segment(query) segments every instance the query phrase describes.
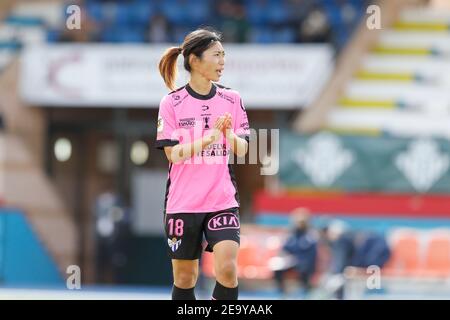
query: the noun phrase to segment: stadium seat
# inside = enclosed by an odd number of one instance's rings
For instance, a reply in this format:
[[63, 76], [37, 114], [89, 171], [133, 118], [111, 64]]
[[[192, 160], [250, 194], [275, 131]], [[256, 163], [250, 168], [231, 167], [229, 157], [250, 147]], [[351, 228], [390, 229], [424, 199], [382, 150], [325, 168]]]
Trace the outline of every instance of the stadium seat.
[[427, 249], [425, 253], [425, 261], [424, 266], [426, 270], [427, 275], [444, 276], [450, 276], [450, 232], [436, 230], [431, 233], [427, 245]]
[[268, 8], [269, 8], [266, 2], [264, 1], [257, 1], [255, 2], [249, 2], [246, 7], [246, 10], [250, 23], [255, 26], [262, 26], [266, 24], [268, 20]]
[[143, 30], [136, 28], [130, 28], [121, 28], [117, 29], [107, 30], [102, 33], [101, 40], [104, 42], [119, 42], [139, 43], [145, 41], [145, 34]]
[[427, 278], [432, 277], [443, 277], [445, 278], [450, 276], [450, 231], [444, 230], [434, 230], [421, 234], [416, 231], [412, 231], [399, 230], [393, 234], [391, 245], [392, 251], [392, 257], [383, 269], [383, 274], [389, 276], [406, 276], [423, 277]]
[[262, 28], [254, 28], [251, 33], [251, 41], [253, 42], [265, 44], [274, 42], [275, 32], [268, 28], [264, 28], [260, 27]]
[[206, 23], [211, 13], [210, 11], [210, 7], [203, 2], [197, 1], [192, 1], [190, 4], [190, 8], [191, 10], [186, 11], [186, 17], [185, 17], [188, 23], [194, 25], [202, 24]]
[[132, 6], [128, 5], [124, 3], [121, 3], [116, 5], [115, 18], [115, 22], [119, 28], [123, 26], [126, 26], [132, 23]]
[[389, 275], [404, 275], [417, 274], [420, 267], [420, 245], [419, 234], [411, 230], [399, 230], [393, 234], [391, 244], [392, 254], [390, 259], [383, 270], [384, 274]]
[[189, 27], [185, 26], [178, 26], [174, 28], [173, 37], [174, 35], [174, 41], [177, 43], [183, 43], [184, 39], [184, 38], [188, 32], [190, 32], [191, 29]]
[[[237, 264], [238, 264], [238, 277], [242, 279], [267, 280], [272, 279], [273, 273], [269, 266], [269, 261], [278, 254], [282, 242], [281, 239], [281, 235], [277, 234], [268, 236], [264, 233], [258, 233], [257, 231], [249, 235], [244, 235], [241, 237], [241, 241]], [[203, 274], [207, 277], [214, 277], [214, 261], [213, 254], [205, 253], [202, 257], [202, 266]]]
[[275, 42], [280, 43], [291, 43], [295, 42], [296, 35], [294, 30], [291, 28], [287, 27], [280, 30], [275, 33]]
[[[104, 17], [103, 12], [103, 10], [101, 4], [95, 2], [91, 2], [86, 4], [86, 11], [90, 18], [96, 21], [102, 21]], [[66, 14], [65, 11], [64, 14]]]
[[187, 7], [185, 6], [180, 2], [175, 0], [171, 0], [167, 1], [164, 1], [161, 6], [162, 11], [169, 21], [170, 22], [176, 25], [182, 25], [187, 22], [186, 21], [186, 17]]
[[151, 2], [139, 2], [135, 4], [134, 4], [132, 8], [131, 15], [133, 25], [140, 26], [138, 25], [144, 26], [149, 24], [149, 22], [155, 11], [153, 6]]
[[5, 18], [4, 22], [7, 24], [12, 25], [25, 27], [40, 26], [44, 26], [44, 22], [42, 18], [36, 17], [20, 16], [16, 16], [12, 15]]
[[[244, 240], [240, 248], [238, 256], [238, 277], [244, 279], [266, 279], [270, 278], [272, 274], [267, 265], [266, 255], [265, 255], [263, 250], [252, 244]], [[202, 266], [203, 274], [208, 277], [215, 277], [214, 268], [214, 255], [210, 253], [207, 253], [202, 255]]]
[[288, 14], [287, 8], [283, 5], [272, 3], [269, 7], [269, 9], [267, 13], [267, 19], [269, 23], [276, 24], [281, 24], [287, 20], [289, 15]]

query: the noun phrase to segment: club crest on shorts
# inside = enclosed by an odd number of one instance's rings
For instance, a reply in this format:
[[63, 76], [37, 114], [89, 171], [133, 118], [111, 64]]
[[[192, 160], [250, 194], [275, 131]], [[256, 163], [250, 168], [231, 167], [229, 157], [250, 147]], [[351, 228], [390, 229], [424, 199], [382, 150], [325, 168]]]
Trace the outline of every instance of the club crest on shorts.
[[168, 244], [172, 251], [174, 252], [178, 249], [181, 244], [182, 239], [177, 240], [175, 237], [171, 239], [168, 239]]

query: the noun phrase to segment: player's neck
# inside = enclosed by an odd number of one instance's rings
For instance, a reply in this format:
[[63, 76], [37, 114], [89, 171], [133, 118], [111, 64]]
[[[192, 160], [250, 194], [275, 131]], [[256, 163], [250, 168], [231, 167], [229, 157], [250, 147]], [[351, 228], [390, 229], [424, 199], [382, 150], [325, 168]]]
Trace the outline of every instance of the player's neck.
[[204, 95], [206, 95], [210, 93], [212, 86], [212, 82], [202, 77], [191, 77], [190, 82], [189, 80], [189, 85], [193, 90], [199, 94]]

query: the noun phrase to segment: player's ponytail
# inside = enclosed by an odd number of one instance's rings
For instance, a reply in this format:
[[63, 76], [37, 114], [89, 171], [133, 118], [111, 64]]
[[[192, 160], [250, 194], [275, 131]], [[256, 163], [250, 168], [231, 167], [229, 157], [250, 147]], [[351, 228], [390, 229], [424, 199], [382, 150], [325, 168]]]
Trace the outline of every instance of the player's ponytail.
[[163, 55], [159, 63], [159, 70], [162, 77], [166, 85], [170, 90], [174, 90], [176, 77], [177, 73], [177, 63], [176, 63], [178, 56], [182, 51], [182, 48], [178, 47], [172, 47], [167, 49]]
[[163, 78], [166, 85], [170, 90], [174, 90], [177, 72], [177, 64], [176, 62], [179, 54], [182, 53], [184, 58], [184, 68], [189, 72], [191, 71], [191, 67], [189, 63], [189, 56], [193, 53], [196, 57], [201, 58], [204, 51], [208, 49], [215, 41], [221, 41], [221, 35], [217, 32], [210, 28], [206, 29], [198, 29], [188, 34], [185, 38], [183, 44], [179, 47], [171, 47], [165, 51], [159, 63], [159, 69], [160, 73]]

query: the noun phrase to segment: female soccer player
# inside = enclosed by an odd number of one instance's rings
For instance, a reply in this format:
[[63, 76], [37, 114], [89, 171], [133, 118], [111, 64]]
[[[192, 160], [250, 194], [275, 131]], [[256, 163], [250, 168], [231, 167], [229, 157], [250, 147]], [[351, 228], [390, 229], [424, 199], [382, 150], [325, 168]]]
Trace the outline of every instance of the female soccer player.
[[[245, 156], [248, 148], [249, 126], [246, 112], [238, 92], [216, 84], [224, 71], [225, 53], [218, 33], [203, 28], [189, 33], [180, 47], [173, 47], [166, 50], [159, 64], [159, 69], [166, 85], [172, 92], [162, 98], [159, 109], [156, 147], [164, 150], [169, 162], [169, 170], [166, 193], [164, 214], [165, 230], [168, 240], [168, 253], [172, 261], [174, 281], [171, 299], [195, 299], [194, 291], [199, 271], [199, 261], [202, 251], [203, 233], [207, 242], [206, 251], [213, 252], [216, 283], [211, 299], [224, 300], [234, 300], [238, 299], [237, 257], [240, 239], [239, 200], [234, 175], [228, 161], [231, 151], [238, 156]], [[175, 62], [181, 53], [184, 59], [184, 67], [190, 74], [190, 80], [185, 86], [174, 90], [177, 67]]]

